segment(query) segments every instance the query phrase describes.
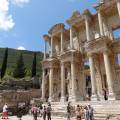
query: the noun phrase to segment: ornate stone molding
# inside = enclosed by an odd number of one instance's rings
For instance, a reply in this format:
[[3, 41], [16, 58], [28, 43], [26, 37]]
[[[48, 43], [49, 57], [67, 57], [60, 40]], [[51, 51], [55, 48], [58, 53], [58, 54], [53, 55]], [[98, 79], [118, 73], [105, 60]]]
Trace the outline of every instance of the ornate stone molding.
[[80, 62], [82, 61], [82, 57], [83, 57], [81, 53], [75, 50], [72, 50], [68, 51], [64, 53], [60, 56], [60, 60], [64, 62], [66, 62], [70, 61], [71, 63], [71, 61]]
[[64, 30], [65, 25], [63, 23], [60, 23], [55, 25], [47, 32], [51, 35], [54, 35]]
[[113, 42], [107, 37], [104, 36], [93, 40], [91, 40], [85, 43], [85, 49], [88, 54], [97, 53], [102, 52], [108, 49], [109, 49], [109, 45]]
[[60, 63], [58, 59], [53, 59], [55, 58], [51, 59], [48, 59], [43, 61], [42, 66], [43, 64], [43, 69], [52, 68], [58, 68], [60, 65]]

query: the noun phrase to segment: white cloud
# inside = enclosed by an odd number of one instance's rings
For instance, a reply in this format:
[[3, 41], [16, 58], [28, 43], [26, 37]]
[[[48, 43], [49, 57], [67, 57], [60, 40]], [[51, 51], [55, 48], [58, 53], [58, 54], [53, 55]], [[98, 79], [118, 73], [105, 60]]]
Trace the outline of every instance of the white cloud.
[[30, 0], [11, 0], [12, 3], [16, 5], [21, 7], [25, 4], [30, 2]]
[[9, 14], [9, 5], [12, 3], [15, 5], [22, 7], [22, 6], [30, 1], [31, 0], [0, 0], [0, 30], [3, 30], [8, 31], [8, 30], [13, 28], [15, 24], [15, 23], [11, 14]]
[[9, 13], [9, 0], [0, 0], [0, 30], [5, 30], [6, 31], [14, 27], [15, 24], [12, 18], [12, 15], [9, 15], [8, 11]]
[[20, 46], [16, 49], [21, 50], [26, 50], [26, 48], [22, 46]]

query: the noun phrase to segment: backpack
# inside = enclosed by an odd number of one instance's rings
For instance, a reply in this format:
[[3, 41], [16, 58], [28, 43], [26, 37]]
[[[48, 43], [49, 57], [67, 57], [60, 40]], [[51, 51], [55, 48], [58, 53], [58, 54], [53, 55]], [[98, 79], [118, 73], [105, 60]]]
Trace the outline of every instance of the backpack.
[[34, 113], [32, 114], [37, 114], [37, 108], [34, 107], [32, 111]]
[[47, 113], [50, 113], [51, 111], [51, 107], [49, 105], [47, 108]]

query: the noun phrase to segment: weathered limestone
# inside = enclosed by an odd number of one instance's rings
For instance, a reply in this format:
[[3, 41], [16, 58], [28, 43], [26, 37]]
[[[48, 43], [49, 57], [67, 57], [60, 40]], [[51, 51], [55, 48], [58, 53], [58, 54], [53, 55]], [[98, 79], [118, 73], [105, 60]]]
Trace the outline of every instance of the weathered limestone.
[[[87, 8], [82, 14], [78, 11], [73, 12], [72, 16], [66, 21], [70, 27], [69, 29], [65, 29], [65, 24], [61, 23], [54, 25], [48, 32], [50, 37], [47, 37], [51, 40], [48, 40], [51, 47], [51, 53], [49, 58], [46, 58], [46, 48], [45, 48], [43, 65], [43, 69], [49, 70], [48, 74], [49, 86], [48, 85], [49, 90], [46, 88], [45, 92], [43, 88], [42, 96], [48, 96], [50, 101], [62, 102], [71, 101], [73, 102], [81, 100], [94, 100], [94, 102], [97, 100], [103, 101], [104, 100], [113, 100], [120, 99], [119, 95], [120, 89], [116, 88], [120, 85], [119, 78], [120, 80], [119, 74], [120, 68], [117, 63], [117, 59], [116, 61], [113, 57], [120, 53], [120, 42], [115, 38], [113, 30], [120, 28], [120, 23], [119, 19], [120, 13], [120, 0], [104, 0], [101, 4], [101, 2], [94, 6], [97, 12], [96, 14], [92, 14]], [[49, 95], [44, 95], [46, 91], [50, 91], [49, 92]], [[109, 48], [110, 53], [106, 52]], [[86, 66], [86, 60], [89, 63]], [[107, 96], [108, 90], [109, 92], [109, 96]], [[47, 78], [43, 78], [43, 80]], [[89, 79], [86, 78], [89, 77]], [[54, 73], [53, 71], [54, 68]], [[116, 73], [117, 70], [117, 75]], [[44, 86], [44, 81], [43, 84]]]
[[73, 28], [71, 26], [70, 31], [70, 46], [72, 50], [74, 48], [73, 43]]
[[52, 102], [53, 101], [52, 96], [53, 98], [53, 68], [50, 68], [49, 77], [49, 102]]
[[43, 74], [42, 83], [42, 100], [46, 99], [45, 98], [45, 70], [43, 70]]
[[107, 81], [109, 90], [109, 100], [115, 100], [115, 95], [113, 89], [113, 77], [111, 69], [111, 66], [108, 54], [108, 51], [104, 51], [103, 53], [105, 66], [106, 73], [107, 77]]
[[97, 100], [97, 90], [96, 85], [95, 72], [95, 68], [93, 58], [90, 54], [89, 58], [90, 70], [91, 77], [92, 91], [92, 95], [91, 100]]
[[76, 101], [75, 86], [76, 88], [75, 83], [75, 65], [74, 61], [71, 61], [71, 79], [72, 83], [71, 81], [72, 85], [72, 94], [71, 101], [74, 101], [72, 102]]
[[61, 53], [63, 53], [64, 45], [64, 41], [63, 38], [64, 40], [63, 35], [63, 30], [61, 33]]
[[100, 31], [100, 35], [103, 36], [104, 36], [103, 23], [102, 16], [100, 10], [98, 10], [98, 19]]
[[65, 67], [63, 62], [61, 62], [61, 100], [59, 101], [64, 102], [65, 102]]
[[51, 36], [51, 57], [53, 57], [53, 36]]
[[119, 16], [120, 18], [120, 0], [115, 0], [117, 1], [117, 5]]

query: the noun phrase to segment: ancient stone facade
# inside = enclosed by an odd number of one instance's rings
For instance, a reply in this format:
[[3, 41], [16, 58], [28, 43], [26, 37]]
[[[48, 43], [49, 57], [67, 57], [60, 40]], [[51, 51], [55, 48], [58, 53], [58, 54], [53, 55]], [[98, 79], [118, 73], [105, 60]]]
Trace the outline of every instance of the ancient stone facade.
[[[48, 35], [44, 35], [45, 45], [44, 57], [43, 64], [43, 68], [42, 91], [42, 99], [48, 98], [48, 100], [54, 102], [58, 101], [62, 102], [69, 101], [79, 101], [85, 100], [88, 93], [88, 89], [91, 88], [91, 100], [98, 100], [103, 101], [103, 90], [108, 90], [108, 100], [113, 100], [120, 99], [120, 67], [118, 66], [118, 62], [115, 56], [120, 53], [120, 41], [115, 39], [112, 32], [120, 27], [120, 0], [104, 0], [94, 6], [97, 12], [96, 14], [91, 14], [89, 10], [85, 10], [82, 14], [78, 11], [74, 12], [70, 18], [67, 21], [70, 27], [69, 29], [65, 29], [65, 24], [61, 23], [55, 25], [49, 30]], [[85, 71], [84, 66], [87, 61], [89, 61], [90, 70]], [[88, 82], [86, 87], [86, 80], [89, 80], [85, 77], [90, 75], [90, 86]]]

